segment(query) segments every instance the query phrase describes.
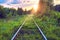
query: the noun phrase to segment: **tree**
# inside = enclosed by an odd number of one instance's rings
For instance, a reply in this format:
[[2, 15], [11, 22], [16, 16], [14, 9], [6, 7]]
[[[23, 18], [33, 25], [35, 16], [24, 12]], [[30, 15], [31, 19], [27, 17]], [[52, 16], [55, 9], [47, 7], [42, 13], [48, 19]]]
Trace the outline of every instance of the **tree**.
[[58, 5], [54, 6], [55, 9], [53, 10], [60, 12], [60, 5]]
[[6, 18], [6, 16], [3, 6], [0, 6], [0, 18]]
[[47, 0], [40, 0], [38, 6], [38, 12], [41, 14], [43, 14], [46, 10], [47, 7], [45, 6], [47, 6], [46, 1]]
[[53, 0], [48, 0], [47, 2], [47, 6], [49, 6], [50, 10], [54, 9], [53, 6], [54, 2], [53, 4]]
[[22, 15], [23, 13], [23, 9], [22, 8], [18, 8], [17, 13], [19, 14], [17, 15]]
[[10, 9], [11, 14], [12, 12], [12, 17], [16, 11], [15, 9], [11, 8]]

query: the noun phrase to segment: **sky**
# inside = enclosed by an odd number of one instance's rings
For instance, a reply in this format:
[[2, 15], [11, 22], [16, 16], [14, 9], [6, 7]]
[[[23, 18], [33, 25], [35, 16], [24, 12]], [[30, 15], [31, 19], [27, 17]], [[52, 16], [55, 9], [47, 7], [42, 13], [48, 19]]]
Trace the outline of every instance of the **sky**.
[[56, 5], [60, 4], [60, 0], [54, 0], [54, 5]]
[[[28, 8], [29, 9], [34, 5], [38, 4], [38, 1], [40, 0], [0, 0], [0, 5], [1, 5], [5, 7], [12, 8], [16, 8], [17, 10], [18, 7], [23, 8]], [[60, 4], [60, 0], [54, 0], [54, 5]]]
[[37, 4], [39, 0], [0, 0], [0, 5], [4, 6], [5, 7], [14, 8], [18, 8], [19, 7], [21, 8], [26, 7], [24, 8], [28, 7], [32, 7], [32, 6]]

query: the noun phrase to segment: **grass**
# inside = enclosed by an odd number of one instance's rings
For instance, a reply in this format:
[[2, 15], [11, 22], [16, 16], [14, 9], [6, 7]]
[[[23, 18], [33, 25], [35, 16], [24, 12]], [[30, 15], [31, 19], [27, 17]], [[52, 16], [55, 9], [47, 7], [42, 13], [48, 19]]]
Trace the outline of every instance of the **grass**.
[[[52, 11], [51, 10], [49, 16], [47, 15], [42, 16], [44, 17], [40, 17], [36, 16], [38, 17], [34, 16], [34, 19], [42, 30], [43, 32], [46, 36], [48, 40], [60, 40], [60, 26], [59, 26], [57, 21], [59, 21], [56, 19], [60, 18], [60, 12]], [[22, 15], [20, 16], [16, 16], [15, 18], [9, 19], [0, 19], [0, 40], [10, 40], [15, 32], [16, 32], [19, 27], [23, 22], [26, 17], [26, 15]], [[43, 40], [43, 39], [37, 28], [32, 20], [32, 18], [30, 17], [28, 17], [25, 24], [24, 24], [22, 29], [21, 30], [18, 34], [15, 40]]]
[[[58, 22], [57, 18], [60, 18], [59, 15], [60, 17], [59, 13], [60, 15], [60, 13], [55, 11], [51, 11], [50, 16], [51, 17], [44, 15], [44, 16], [40, 18], [38, 17], [34, 17], [35, 20], [42, 30], [46, 36], [48, 40], [60, 40], [60, 33], [59, 35], [60, 31], [60, 26], [58, 26], [58, 23], [57, 20]], [[56, 18], [55, 19], [55, 17], [56, 17]]]
[[43, 39], [39, 31], [33, 21], [31, 17], [29, 17], [26, 21], [26, 22], [18, 34], [15, 40], [43, 40]]
[[0, 40], [10, 40], [11, 39], [14, 32], [14, 29], [19, 27], [22, 23], [24, 20], [26, 16], [24, 15], [20, 15], [22, 16], [17, 16], [13, 19], [8, 19], [10, 20], [6, 19], [0, 19]]

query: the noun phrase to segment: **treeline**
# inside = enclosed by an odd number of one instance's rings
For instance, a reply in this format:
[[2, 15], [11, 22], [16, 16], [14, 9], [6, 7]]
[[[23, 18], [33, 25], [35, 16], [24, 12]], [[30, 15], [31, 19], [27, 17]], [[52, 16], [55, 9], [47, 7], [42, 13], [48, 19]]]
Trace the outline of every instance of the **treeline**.
[[56, 5], [55, 7], [54, 5], [54, 10], [60, 12], [60, 5]]
[[16, 9], [18, 10], [11, 8], [5, 8], [2, 6], [0, 6], [0, 18], [9, 18], [10, 17], [19, 15], [20, 16], [21, 15], [30, 14], [31, 10], [27, 11], [26, 9], [25, 11], [21, 8]]
[[60, 12], [60, 4], [54, 6], [54, 0], [48, 0], [47, 4], [50, 8], [50, 10], [54, 10]]

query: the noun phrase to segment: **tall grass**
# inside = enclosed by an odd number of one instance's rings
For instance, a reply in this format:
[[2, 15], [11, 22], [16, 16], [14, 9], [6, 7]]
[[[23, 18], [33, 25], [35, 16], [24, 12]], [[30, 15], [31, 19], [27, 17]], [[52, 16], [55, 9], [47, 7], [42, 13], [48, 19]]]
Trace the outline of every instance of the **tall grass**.
[[14, 29], [19, 27], [23, 22], [26, 16], [24, 15], [20, 15], [22, 16], [16, 16], [15, 18], [11, 19], [0, 19], [0, 40], [10, 40], [14, 32]]
[[[50, 17], [45, 15], [44, 16], [40, 18], [38, 17], [34, 17], [35, 20], [38, 24], [46, 36], [47, 36], [48, 40], [60, 40], [60, 33], [59, 35], [60, 31], [60, 26], [58, 26], [58, 21], [57, 23], [58, 20], [56, 19], [60, 18], [60, 12], [52, 11], [50, 11]], [[55, 17], [56, 17], [56, 18], [55, 19]]]

